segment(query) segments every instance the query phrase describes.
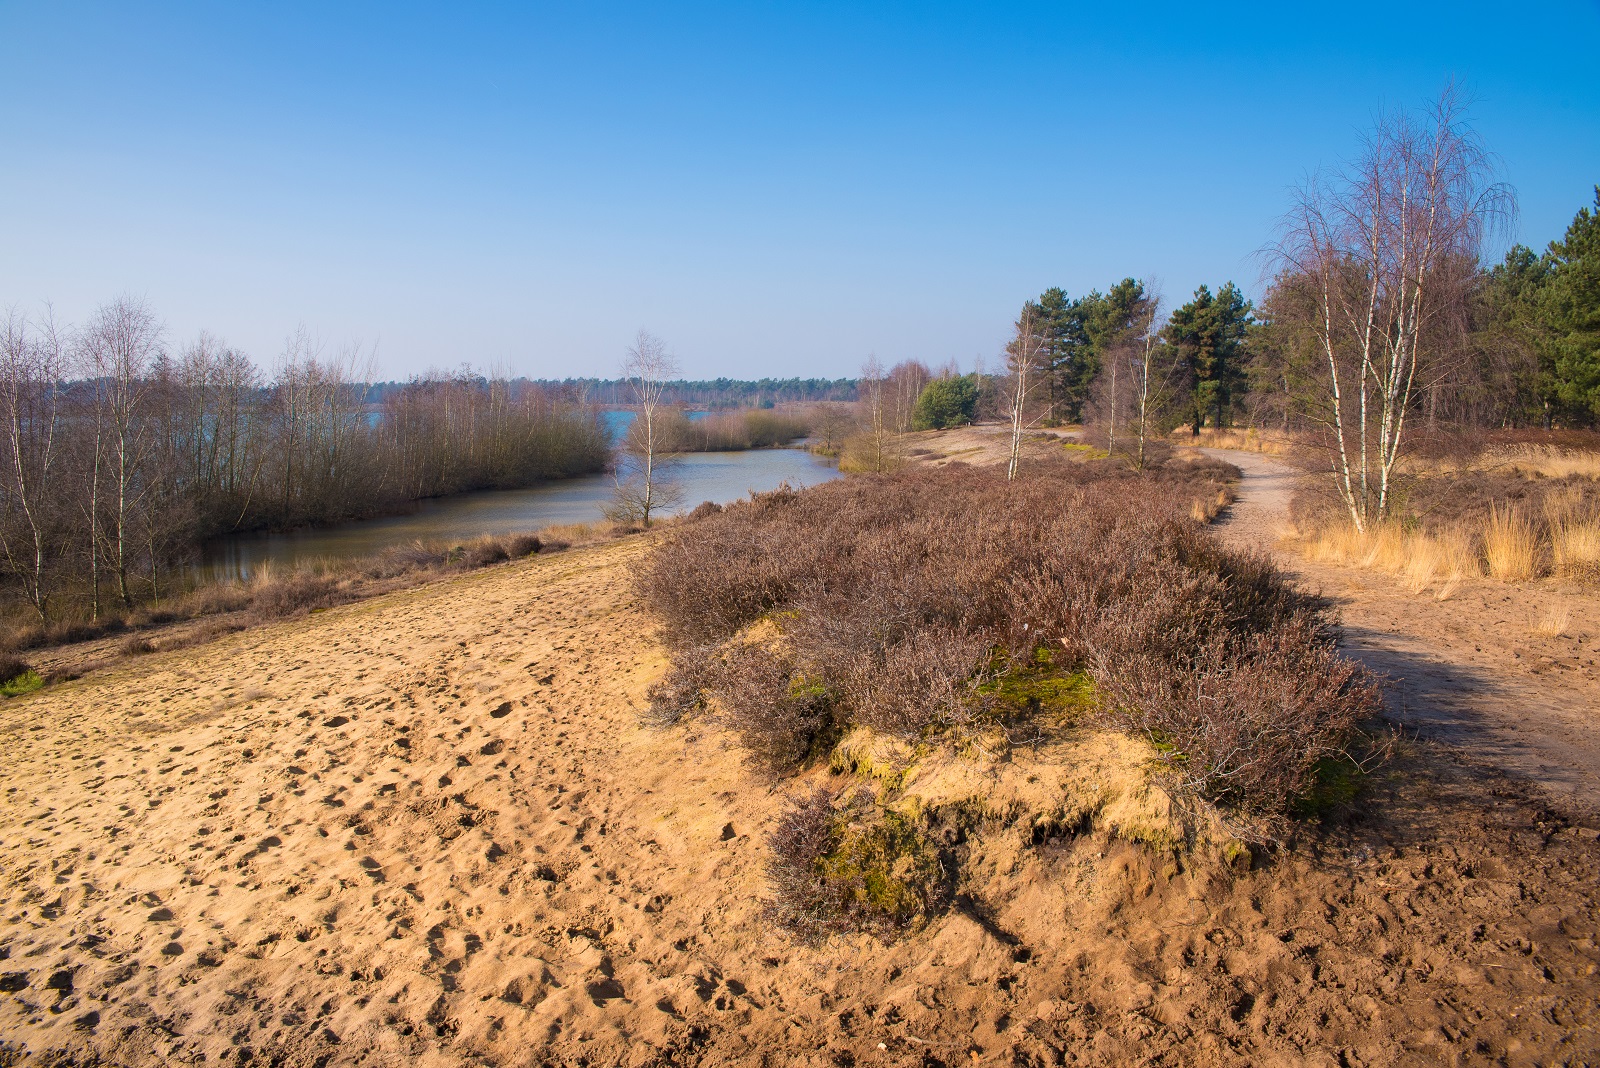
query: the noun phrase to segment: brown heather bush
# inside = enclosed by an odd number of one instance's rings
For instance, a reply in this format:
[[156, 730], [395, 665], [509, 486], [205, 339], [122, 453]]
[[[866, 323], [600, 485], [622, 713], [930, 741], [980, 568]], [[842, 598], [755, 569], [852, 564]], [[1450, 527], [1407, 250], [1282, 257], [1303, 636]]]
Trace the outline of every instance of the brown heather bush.
[[120, 644], [118, 650], [119, 655], [129, 657], [147, 654], [155, 651], [155, 646], [145, 637], [138, 635], [131, 635]]
[[1317, 764], [1351, 740], [1358, 720], [1376, 711], [1375, 692], [1356, 667], [1337, 656], [1317, 605], [1293, 592], [1264, 558], [1230, 552], [1186, 515], [1191, 500], [1213, 499], [1235, 470], [1220, 462], [1170, 463], [1139, 476], [1110, 461], [1061, 461], [1035, 465], [1013, 484], [993, 470], [955, 466], [899, 472], [756, 496], [673, 532], [639, 567], [636, 583], [660, 621], [674, 666], [653, 695], [655, 722], [672, 722], [698, 708], [710, 708], [745, 739], [758, 766], [780, 772], [819, 757], [819, 742], [855, 724], [907, 737], [957, 736], [997, 719], [991, 682], [1048, 654], [1063, 675], [1087, 671], [1101, 690], [1106, 722], [1146, 735], [1182, 781], [1203, 794], [1272, 820], [1309, 789]]
[[14, 656], [4, 654], [0, 654], [0, 683], [8, 682], [34, 670], [30, 664]]
[[792, 800], [769, 837], [767, 872], [775, 893], [766, 910], [766, 918], [806, 941], [818, 941], [837, 931], [862, 930], [887, 938], [922, 921], [947, 901], [949, 892], [939, 851], [908, 816], [879, 807], [864, 791], [842, 800], [825, 787]]

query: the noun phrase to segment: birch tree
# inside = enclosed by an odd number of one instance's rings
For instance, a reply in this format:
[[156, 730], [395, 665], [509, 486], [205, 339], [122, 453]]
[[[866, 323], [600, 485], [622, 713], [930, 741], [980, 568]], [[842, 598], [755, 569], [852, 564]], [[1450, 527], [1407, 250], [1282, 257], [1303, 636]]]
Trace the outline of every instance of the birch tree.
[[1396, 466], [1404, 453], [1408, 417], [1435, 353], [1427, 350], [1430, 326], [1465, 299], [1489, 226], [1509, 218], [1515, 209], [1510, 188], [1494, 180], [1494, 162], [1465, 120], [1463, 99], [1452, 86], [1422, 115], [1400, 112], [1380, 117], [1355, 160], [1332, 176], [1312, 178], [1302, 186], [1275, 248], [1280, 287], [1296, 288], [1307, 298], [1299, 302], [1316, 345], [1320, 382], [1306, 401], [1312, 415], [1328, 429], [1330, 471], [1354, 527], [1362, 532], [1388, 515]]
[[647, 528], [655, 514], [681, 505], [683, 489], [670, 475], [670, 462], [673, 445], [666, 431], [666, 417], [670, 409], [662, 399], [668, 381], [681, 375], [679, 368], [662, 340], [641, 329], [624, 359], [622, 373], [631, 391], [637, 413], [624, 441], [624, 460], [619, 464], [613, 501], [604, 512], [614, 522], [638, 522]]
[[1010, 446], [1007, 473], [1008, 481], [1015, 480], [1018, 470], [1024, 430], [1033, 424], [1033, 394], [1046, 369], [1045, 362], [1046, 339], [1041, 329], [1040, 313], [1033, 302], [1025, 304], [1013, 328], [1013, 335], [1005, 350], [1005, 364], [1008, 372], [1007, 389], [1007, 409], [1010, 425]]
[[[134, 604], [128, 584], [130, 557], [135, 548], [135, 512], [144, 502], [144, 468], [150, 444], [144, 404], [150, 387], [149, 371], [161, 351], [162, 329], [149, 307], [141, 300], [125, 296], [100, 307], [82, 334], [83, 349], [93, 392], [97, 424], [96, 483], [102, 471], [108, 482], [105, 494], [106, 525], [101, 537], [124, 607]], [[98, 486], [91, 489], [91, 522], [99, 526]], [[99, 462], [103, 445], [104, 466]]]
[[8, 570], [17, 577], [24, 597], [43, 625], [47, 624], [54, 556], [59, 552], [61, 475], [61, 406], [67, 369], [64, 340], [48, 309], [44, 321], [33, 331], [27, 319], [12, 310], [0, 325], [0, 421], [3, 425], [4, 462], [0, 467], [0, 494], [20, 521], [14, 528], [11, 522], [0, 523], [0, 545]]
[[882, 364], [875, 355], [870, 355], [861, 367], [858, 388], [859, 402], [863, 410], [863, 421], [867, 429], [872, 457], [871, 469], [876, 472], [888, 470], [889, 454], [890, 415], [888, 411], [888, 380]]
[[1134, 418], [1136, 446], [1134, 467], [1143, 472], [1147, 461], [1147, 443], [1153, 426], [1172, 396], [1178, 363], [1167, 354], [1163, 337], [1164, 325], [1159, 294], [1152, 293], [1148, 299], [1146, 312], [1138, 333], [1129, 348], [1134, 389]]

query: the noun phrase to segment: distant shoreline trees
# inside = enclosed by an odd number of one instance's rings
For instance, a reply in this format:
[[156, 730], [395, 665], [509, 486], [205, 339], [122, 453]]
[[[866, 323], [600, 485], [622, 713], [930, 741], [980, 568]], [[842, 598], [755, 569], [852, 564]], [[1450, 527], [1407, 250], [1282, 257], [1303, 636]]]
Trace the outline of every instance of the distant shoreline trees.
[[480, 489], [509, 488], [604, 469], [610, 458], [610, 439], [595, 410], [573, 395], [476, 375], [468, 370], [421, 375], [370, 404], [364, 376], [371, 357], [352, 345], [330, 356], [302, 330], [290, 338], [270, 380], [243, 354], [205, 333], [175, 352], [146, 304], [127, 297], [106, 304], [76, 330], [55, 321], [48, 308], [31, 318], [13, 310], [0, 318], [0, 573], [45, 624], [68, 597], [93, 619], [105, 612], [107, 595], [127, 608], [136, 600], [159, 599], [172, 574], [206, 539], [227, 533], [304, 526], [393, 513], [420, 499]]

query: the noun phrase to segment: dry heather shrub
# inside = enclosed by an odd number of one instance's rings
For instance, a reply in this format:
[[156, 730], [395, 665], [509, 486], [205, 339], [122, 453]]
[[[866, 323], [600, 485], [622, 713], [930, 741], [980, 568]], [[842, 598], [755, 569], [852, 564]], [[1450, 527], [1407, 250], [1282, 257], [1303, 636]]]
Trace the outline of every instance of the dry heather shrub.
[[1232, 643], [1225, 637], [1211, 637], [1184, 671], [1174, 671], [1171, 662], [1145, 649], [1137, 624], [1108, 626], [1102, 633], [1092, 665], [1109, 721], [1149, 738], [1182, 782], [1212, 799], [1269, 819], [1282, 813], [1285, 800], [1310, 793], [1319, 761], [1343, 757], [1359, 723], [1377, 708], [1377, 685], [1353, 662], [1338, 656], [1315, 616], [1301, 615], [1275, 628]]
[[[665, 723], [711, 701], [751, 745], [756, 762], [775, 771], [804, 761], [824, 731], [862, 725], [906, 738], [969, 733], [999, 716], [988, 682], [1010, 665], [1034, 664], [1043, 648], [1063, 677], [1085, 668], [1110, 671], [1119, 658], [1138, 663], [1148, 685], [1123, 687], [1122, 725], [1160, 732], [1180, 720], [1169, 695], [1207, 684], [1212, 695], [1183, 714], [1204, 720], [1184, 737], [1224, 737], [1231, 718], [1266, 713], [1263, 701], [1282, 701], [1284, 716], [1321, 725], [1286, 737], [1243, 734], [1244, 762], [1261, 762], [1259, 782], [1236, 787], [1243, 773], [1195, 740], [1192, 781], [1199, 789], [1258, 811], [1283, 811], [1317, 759], [1351, 731], [1354, 715], [1372, 711], [1370, 695], [1330, 650], [1316, 605], [1292, 591], [1265, 558], [1231, 552], [1177, 511], [1200, 488], [1213, 495], [1227, 465], [1171, 465], [1138, 478], [1112, 463], [1034, 464], [1027, 478], [1008, 484], [996, 472], [960, 467], [915, 470], [760, 496], [673, 532], [642, 565], [636, 576], [641, 593], [660, 618], [674, 666], [656, 693], [656, 719]], [[758, 620], [775, 635], [752, 652], [746, 629]]]
[[34, 670], [30, 664], [13, 655], [6, 653], [0, 653], [0, 683], [8, 682]]
[[739, 734], [753, 764], [770, 774], [781, 774], [827, 753], [839, 735], [833, 696], [823, 683], [807, 678], [784, 652], [754, 644], [736, 643], [726, 650], [704, 688], [729, 726]]
[[469, 569], [476, 569], [507, 561], [511, 558], [506, 547], [499, 539], [492, 536], [483, 536], [461, 547], [460, 558], [464, 566]]
[[1538, 572], [1539, 540], [1532, 524], [1517, 506], [1491, 503], [1488, 521], [1484, 531], [1484, 556], [1489, 576], [1506, 581], [1525, 581], [1534, 578]]
[[543, 548], [543, 542], [537, 535], [529, 533], [514, 533], [503, 537], [502, 543], [508, 556], [512, 559], [520, 559], [527, 556], [539, 553]]
[[943, 905], [948, 895], [943, 867], [936, 847], [911, 817], [877, 806], [864, 791], [840, 805], [832, 792], [820, 787], [816, 792], [793, 800], [770, 836], [767, 873], [775, 895], [765, 911], [768, 919], [805, 940], [814, 941], [840, 930], [865, 930], [886, 938], [915, 925]]

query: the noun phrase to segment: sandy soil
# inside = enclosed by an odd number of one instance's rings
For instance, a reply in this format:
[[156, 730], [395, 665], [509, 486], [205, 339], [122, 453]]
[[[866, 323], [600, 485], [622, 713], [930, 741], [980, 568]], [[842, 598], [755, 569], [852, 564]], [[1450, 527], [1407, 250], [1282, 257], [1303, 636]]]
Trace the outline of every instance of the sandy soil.
[[[1592, 815], [1600, 810], [1600, 624], [1600, 600], [1588, 591], [1547, 583], [1508, 584], [1483, 580], [1465, 582], [1445, 600], [1407, 592], [1385, 572], [1317, 564], [1275, 545], [1289, 527], [1288, 506], [1298, 472], [1258, 453], [1205, 449], [1245, 471], [1238, 499], [1217, 525], [1220, 534], [1235, 543], [1274, 552], [1279, 564], [1304, 586], [1324, 593], [1340, 613], [1347, 650], [1389, 678], [1389, 711], [1396, 720], [1459, 749], [1462, 754], [1539, 784], [1559, 806]], [[1570, 619], [1564, 636], [1541, 636], [1537, 625], [1553, 611], [1564, 611]]]
[[696, 725], [657, 734], [636, 724], [645, 689], [664, 663], [626, 583], [626, 562], [649, 545], [640, 537], [488, 570], [164, 654], [0, 705], [0, 1064], [723, 1065], [1187, 1064], [1202, 1065], [1580, 1064], [1600, 1061], [1597, 832], [1438, 742], [1411, 742], [1353, 823], [1301, 830], [1295, 843], [1241, 867], [1151, 850], [1093, 832], [1018, 851], [1015, 865], [965, 889], [950, 913], [892, 946], [861, 937], [799, 947], [761, 921], [763, 841], [794, 782], [772, 787], [749, 774], [728, 738]]

